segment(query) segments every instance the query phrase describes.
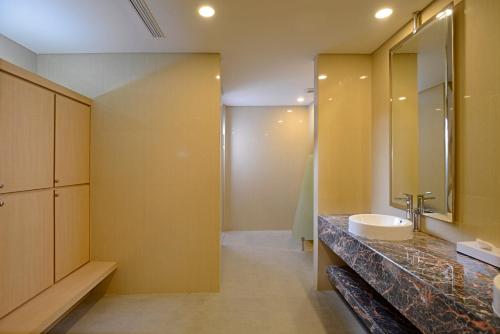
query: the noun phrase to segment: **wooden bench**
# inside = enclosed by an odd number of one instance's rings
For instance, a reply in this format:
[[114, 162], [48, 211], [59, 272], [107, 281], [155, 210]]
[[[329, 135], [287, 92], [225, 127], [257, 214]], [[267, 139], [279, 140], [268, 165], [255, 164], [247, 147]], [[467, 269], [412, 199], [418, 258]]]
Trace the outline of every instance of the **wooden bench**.
[[115, 270], [117, 266], [115, 262], [90, 262], [44, 291], [15, 310], [10, 313], [0, 320], [0, 334], [16, 334], [41, 333], [47, 330], [63, 317], [94, 288], [106, 278]]

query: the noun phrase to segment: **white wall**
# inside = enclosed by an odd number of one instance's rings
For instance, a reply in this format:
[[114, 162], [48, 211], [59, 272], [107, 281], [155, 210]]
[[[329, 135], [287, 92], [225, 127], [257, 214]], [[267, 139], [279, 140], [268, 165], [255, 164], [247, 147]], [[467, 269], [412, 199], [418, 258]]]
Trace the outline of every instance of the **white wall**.
[[25, 69], [36, 73], [37, 69], [37, 57], [36, 53], [9, 39], [4, 35], [0, 34], [0, 58], [12, 63]]
[[227, 107], [226, 112], [226, 173], [224, 230], [279, 230], [292, 228], [307, 157], [312, 153], [312, 135], [309, 128], [310, 110], [306, 107], [287, 107]]
[[[37, 59], [38, 73], [42, 76], [63, 85], [91, 98], [95, 98], [135, 80], [139, 80], [170, 65], [173, 57], [180, 54], [158, 53], [122, 53], [118, 54], [40, 54]], [[214, 78], [219, 72], [213, 73]]]

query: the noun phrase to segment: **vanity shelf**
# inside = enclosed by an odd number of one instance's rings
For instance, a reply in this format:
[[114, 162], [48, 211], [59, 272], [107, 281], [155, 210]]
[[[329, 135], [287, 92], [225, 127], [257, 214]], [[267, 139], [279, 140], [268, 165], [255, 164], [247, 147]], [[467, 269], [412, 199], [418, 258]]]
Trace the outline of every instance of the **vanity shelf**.
[[456, 252], [455, 244], [417, 231], [411, 240], [399, 241], [370, 240], [348, 233], [348, 216], [320, 216], [318, 223], [319, 239], [404, 316], [423, 333], [487, 333], [491, 334], [500, 333], [500, 318], [495, 315], [492, 308], [492, 293], [493, 279], [500, 271], [492, 266]]
[[329, 266], [327, 269], [327, 274], [330, 282], [344, 298], [361, 320], [372, 333], [381, 334], [396, 334], [403, 333], [407, 334], [422, 333], [404, 317], [389, 303], [348, 266]]

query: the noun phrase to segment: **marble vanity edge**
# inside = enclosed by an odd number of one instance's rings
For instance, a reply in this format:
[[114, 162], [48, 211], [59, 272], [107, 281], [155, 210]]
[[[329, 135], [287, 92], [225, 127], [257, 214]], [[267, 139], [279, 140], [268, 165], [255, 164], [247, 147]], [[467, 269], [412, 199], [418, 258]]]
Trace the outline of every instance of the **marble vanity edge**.
[[329, 221], [325, 218], [320, 216], [318, 222], [319, 238], [335, 253], [341, 258], [360, 276], [424, 333], [497, 333], [497, 325], [489, 323], [495, 319], [486, 319], [470, 310], [462, 304], [456, 301], [376, 250]]

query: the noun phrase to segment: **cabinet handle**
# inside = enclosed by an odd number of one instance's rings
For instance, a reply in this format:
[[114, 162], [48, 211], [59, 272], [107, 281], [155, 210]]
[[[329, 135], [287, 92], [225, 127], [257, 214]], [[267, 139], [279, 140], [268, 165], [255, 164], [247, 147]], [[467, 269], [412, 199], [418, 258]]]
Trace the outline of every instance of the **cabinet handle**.
[[59, 183], [59, 181], [60, 180], [56, 179], [55, 178], [54, 183]]
[[3, 207], [5, 204], [5, 202], [0, 200], [0, 207]]
[[0, 184], [0, 188], [1, 190], [4, 186], [4, 184]]
[[59, 197], [59, 194], [58, 193], [54, 193], [54, 197], [57, 197], [55, 198]]

